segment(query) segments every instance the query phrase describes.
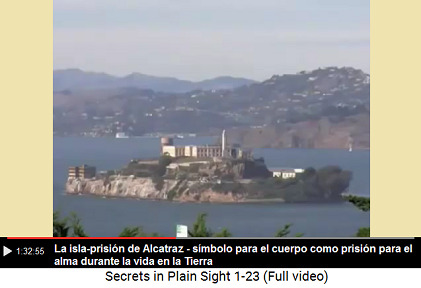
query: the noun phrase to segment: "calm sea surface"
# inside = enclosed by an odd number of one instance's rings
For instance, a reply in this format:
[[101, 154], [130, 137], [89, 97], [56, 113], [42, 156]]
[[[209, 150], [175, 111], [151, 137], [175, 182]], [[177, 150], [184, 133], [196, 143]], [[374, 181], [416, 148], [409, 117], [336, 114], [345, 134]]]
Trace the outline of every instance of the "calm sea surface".
[[[192, 225], [198, 214], [204, 212], [208, 214], [208, 224], [215, 231], [225, 227], [229, 229], [234, 236], [269, 237], [274, 235], [279, 228], [288, 223], [293, 223], [291, 233], [303, 233], [307, 236], [334, 237], [351, 236], [361, 227], [370, 226], [370, 214], [359, 211], [350, 203], [330, 204], [286, 204], [282, 203], [262, 204], [223, 204], [177, 203], [162, 201], [122, 199], [106, 199], [88, 196], [70, 196], [64, 194], [64, 184], [67, 178], [67, 166], [86, 164], [96, 166], [98, 171], [122, 168], [131, 158], [150, 158], [159, 156], [159, 138], [133, 138], [125, 139], [103, 138], [66, 138], [54, 137], [54, 210], [58, 210], [64, 215], [75, 211], [81, 219], [87, 233], [91, 236], [117, 236], [125, 226], [142, 226], [146, 232], [157, 232], [164, 236], [175, 236], [175, 224]], [[369, 150], [349, 152], [345, 150], [269, 149], [254, 149], [254, 156], [263, 156], [268, 167], [306, 168], [311, 166], [317, 168], [329, 165], [337, 165], [353, 172], [353, 179], [349, 190], [354, 194], [370, 196], [370, 154]], [[213, 144], [216, 138], [207, 137], [177, 139], [176, 144]]]

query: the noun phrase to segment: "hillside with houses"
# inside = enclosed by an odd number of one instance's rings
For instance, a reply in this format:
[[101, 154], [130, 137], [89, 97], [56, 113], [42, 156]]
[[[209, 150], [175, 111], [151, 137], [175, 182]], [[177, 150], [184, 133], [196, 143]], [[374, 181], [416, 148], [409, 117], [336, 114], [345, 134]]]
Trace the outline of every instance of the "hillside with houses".
[[191, 133], [199, 135], [215, 135], [226, 128], [235, 140], [245, 146], [255, 147], [312, 148], [347, 148], [352, 141], [354, 148], [369, 149], [370, 143], [370, 75], [360, 70], [349, 67], [327, 67], [309, 71], [302, 71], [295, 74], [275, 75], [262, 82], [250, 81], [239, 87], [231, 85], [229, 89], [203, 89], [186, 92], [164, 92], [131, 86], [120, 87], [97, 87], [89, 89], [80, 88], [60, 90], [55, 89], [54, 98], [54, 135], [66, 136], [113, 137], [118, 133], [124, 133], [131, 136], [172, 133]]

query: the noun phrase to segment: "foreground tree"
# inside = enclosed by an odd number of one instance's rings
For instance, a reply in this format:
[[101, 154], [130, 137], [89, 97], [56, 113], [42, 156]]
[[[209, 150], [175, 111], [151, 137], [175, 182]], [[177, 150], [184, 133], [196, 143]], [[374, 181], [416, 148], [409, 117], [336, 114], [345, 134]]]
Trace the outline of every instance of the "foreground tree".
[[[279, 230], [278, 231], [275, 235], [275, 237], [288, 237], [288, 236], [290, 233], [290, 229], [292, 225], [291, 223], [284, 225], [284, 227]], [[294, 237], [301, 237], [305, 234], [301, 233], [296, 233]]]
[[[355, 206], [360, 210], [364, 212], [370, 211], [370, 199], [371, 198], [352, 195], [346, 195], [348, 196], [344, 196], [344, 199], [351, 203]], [[358, 231], [355, 236], [360, 237], [370, 237], [370, 227], [363, 227], [358, 230]]]
[[364, 228], [359, 228], [359, 229], [356, 235], [358, 237], [370, 237], [370, 228], [368, 227], [362, 227]]
[[60, 219], [60, 217], [59, 212], [54, 212], [53, 215], [53, 237], [68, 237], [70, 227], [69, 227], [66, 219]]
[[122, 232], [120, 233], [118, 237], [158, 237], [160, 236], [156, 233], [151, 233], [149, 234], [143, 231], [143, 228], [140, 226], [136, 227], [128, 227], [124, 228]]
[[[72, 212], [69, 217], [61, 218], [59, 212], [55, 211], [53, 215], [53, 237], [89, 237], [85, 232], [80, 220], [76, 214], [77, 213]], [[125, 227], [118, 237], [159, 237], [158, 233], [151, 233], [149, 234], [143, 231], [143, 228], [139, 226], [140, 227]]]
[[[60, 214], [56, 211], [53, 215], [53, 237], [89, 237], [85, 232], [80, 220], [75, 213], [71, 213], [70, 217], [60, 218]], [[209, 228], [207, 226], [206, 221], [207, 213], [200, 213], [198, 216], [191, 230], [187, 231], [190, 237], [233, 237], [232, 233], [226, 228], [221, 229], [219, 232], [214, 232]], [[122, 232], [117, 237], [160, 237], [159, 233], [146, 233], [141, 226], [133, 226], [124, 228]], [[275, 234], [275, 237], [287, 237], [290, 233], [290, 228], [293, 224], [287, 224]], [[304, 234], [300, 233], [295, 235], [295, 237], [300, 237]]]
[[214, 237], [232, 237], [232, 234], [225, 228], [224, 228], [219, 232], [214, 234]]
[[360, 210], [366, 212], [370, 210], [370, 198], [352, 195], [346, 195], [348, 196], [344, 196], [344, 199], [353, 204]]
[[75, 213], [71, 213], [70, 217], [66, 217], [62, 219], [60, 219], [60, 217], [59, 212], [54, 212], [53, 217], [53, 237], [88, 237], [88, 236], [85, 232], [82, 225], [81, 224], [80, 220]]
[[[188, 231], [189, 236], [192, 237], [232, 237], [232, 235], [227, 228], [223, 228], [221, 231], [216, 233], [212, 232], [212, 230], [208, 228], [206, 224], [206, 220], [207, 214], [203, 213], [198, 215], [198, 217], [196, 221], [193, 225], [193, 229]], [[288, 237], [292, 224], [287, 224], [275, 234], [275, 237]], [[297, 233], [294, 237], [301, 237], [305, 234], [301, 233]]]
[[198, 215], [198, 216], [195, 223], [194, 222], [192, 230], [188, 230], [188, 235], [191, 237], [231, 237], [232, 235], [228, 230], [227, 228], [223, 228], [220, 232], [214, 233], [211, 229], [207, 227], [206, 222], [207, 213], [202, 213]]

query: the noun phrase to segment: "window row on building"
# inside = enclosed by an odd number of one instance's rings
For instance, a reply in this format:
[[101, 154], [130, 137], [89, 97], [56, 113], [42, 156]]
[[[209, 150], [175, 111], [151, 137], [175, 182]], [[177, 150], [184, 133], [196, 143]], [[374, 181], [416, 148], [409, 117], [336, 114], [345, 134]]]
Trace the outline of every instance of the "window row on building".
[[96, 175], [96, 167], [85, 165], [81, 165], [83, 166], [75, 166], [69, 167], [68, 172], [68, 177], [76, 179], [76, 178], [81, 179], [90, 178], [94, 178]]

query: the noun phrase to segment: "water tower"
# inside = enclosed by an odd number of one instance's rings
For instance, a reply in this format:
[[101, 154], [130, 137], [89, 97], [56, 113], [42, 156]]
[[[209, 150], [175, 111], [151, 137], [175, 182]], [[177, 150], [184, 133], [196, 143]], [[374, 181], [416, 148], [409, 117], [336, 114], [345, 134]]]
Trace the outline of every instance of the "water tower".
[[174, 144], [173, 138], [167, 137], [162, 137], [161, 140], [161, 155], [163, 152], [163, 147], [166, 146], [173, 146]]

